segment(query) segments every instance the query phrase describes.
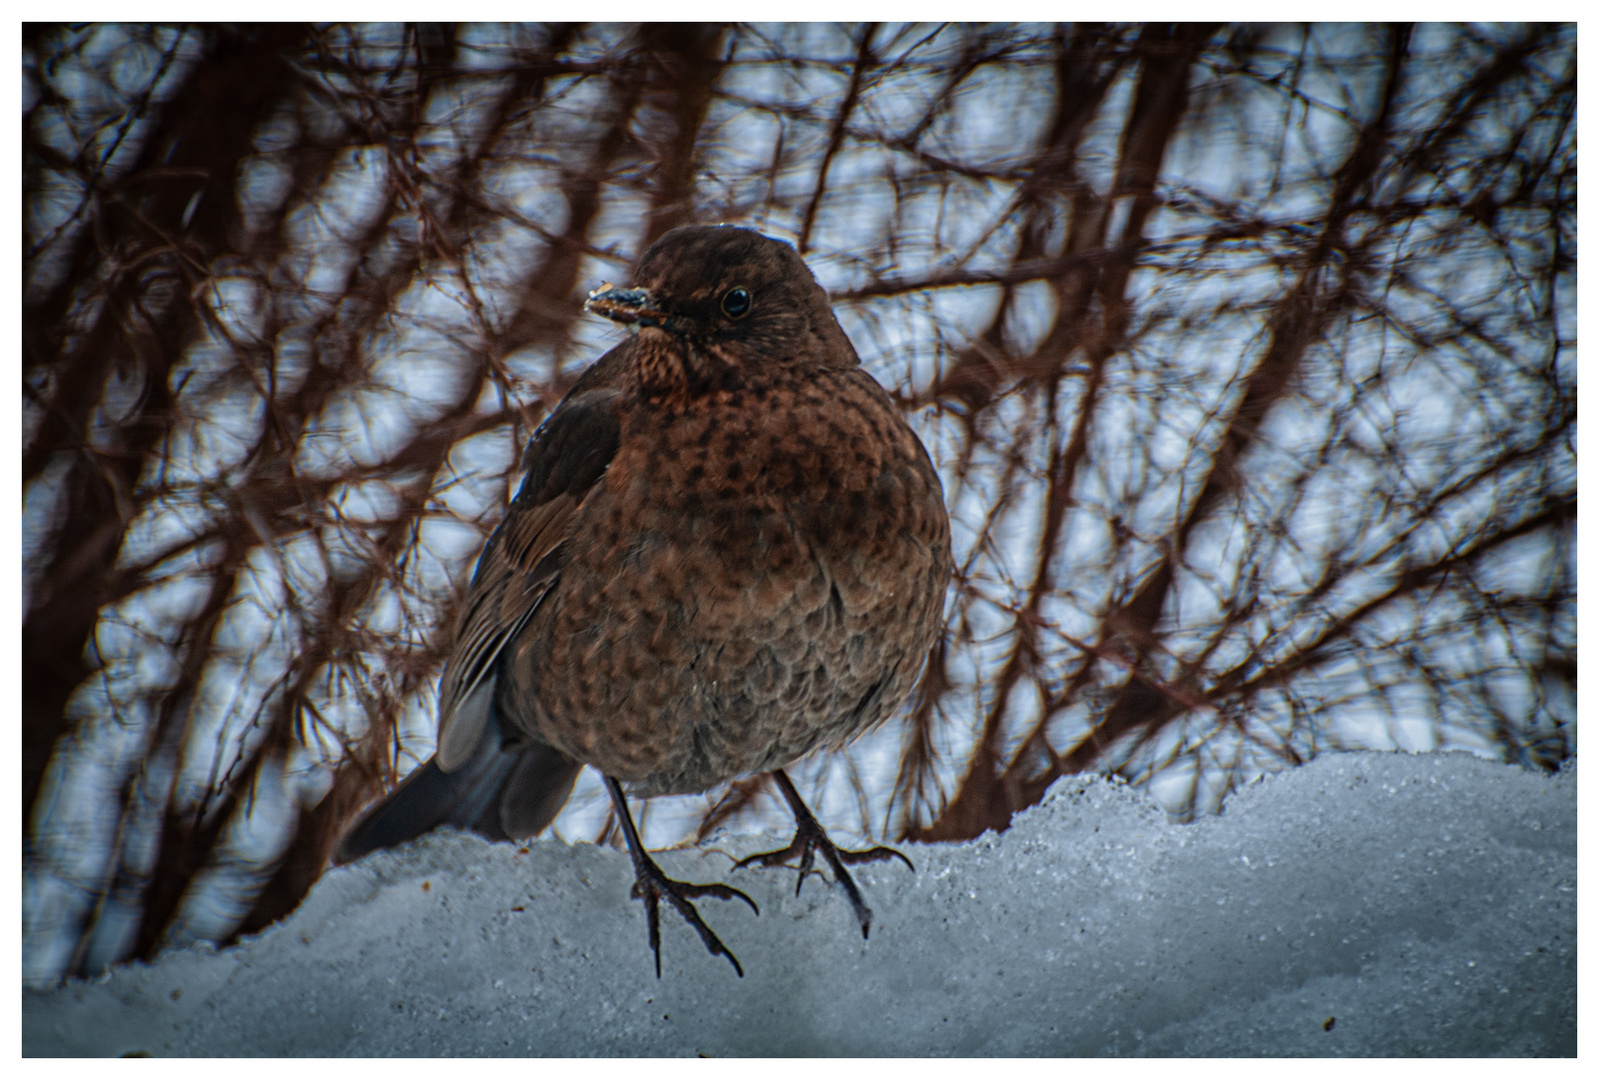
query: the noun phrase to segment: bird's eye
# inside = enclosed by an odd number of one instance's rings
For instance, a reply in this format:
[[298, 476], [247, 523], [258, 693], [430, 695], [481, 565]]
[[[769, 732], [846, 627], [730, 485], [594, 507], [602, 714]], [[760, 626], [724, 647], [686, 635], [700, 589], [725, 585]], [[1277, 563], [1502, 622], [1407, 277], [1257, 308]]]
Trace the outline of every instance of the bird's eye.
[[752, 296], [744, 287], [737, 287], [728, 291], [723, 297], [721, 303], [721, 308], [724, 314], [731, 320], [740, 320], [748, 314], [752, 306]]

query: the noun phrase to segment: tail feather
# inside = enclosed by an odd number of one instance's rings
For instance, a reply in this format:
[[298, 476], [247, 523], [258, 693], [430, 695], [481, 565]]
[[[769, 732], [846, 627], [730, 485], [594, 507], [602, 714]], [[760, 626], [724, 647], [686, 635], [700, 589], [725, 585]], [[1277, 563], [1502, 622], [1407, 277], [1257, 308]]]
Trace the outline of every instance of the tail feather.
[[551, 747], [539, 744], [522, 751], [504, 784], [498, 804], [498, 824], [508, 837], [519, 839], [535, 835], [551, 823], [569, 798], [582, 765]]
[[432, 757], [405, 779], [397, 788], [363, 815], [344, 836], [334, 854], [334, 863], [345, 864], [376, 850], [396, 846], [445, 825], [468, 829], [494, 841], [526, 838], [536, 834], [554, 820], [569, 795], [581, 765], [551, 747], [539, 743], [503, 750], [498, 714], [493, 709], [473, 754], [457, 769], [446, 774]]

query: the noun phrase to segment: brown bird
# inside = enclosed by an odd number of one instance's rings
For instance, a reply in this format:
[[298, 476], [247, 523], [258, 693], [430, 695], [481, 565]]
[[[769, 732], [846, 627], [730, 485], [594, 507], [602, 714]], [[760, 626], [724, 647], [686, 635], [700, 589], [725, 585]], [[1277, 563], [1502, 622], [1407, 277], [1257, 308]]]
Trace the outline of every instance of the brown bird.
[[658, 900], [665, 899], [742, 975], [738, 961], [696, 913], [692, 897], [750, 898], [730, 887], [669, 880], [642, 847], [623, 789], [640, 796], [699, 792], [740, 775], [770, 772], [797, 819], [791, 845], [744, 860], [772, 866], [798, 857], [802, 882], [819, 851], [847, 895], [865, 936], [872, 916], [844, 865], [902, 855], [884, 847], [856, 853], [835, 848], [782, 769], [816, 748], [837, 746], [888, 717], [910, 692], [938, 629], [951, 566], [949, 529], [940, 481], [921, 442], [860, 361], [807, 266], [791, 246], [746, 229], [720, 226], [673, 229], [644, 254], [631, 289], [601, 286], [585, 307], [633, 331], [584, 374], [528, 443], [522, 487], [480, 556], [441, 683], [437, 754], [352, 827], [335, 856], [342, 863], [449, 823], [495, 839], [530, 838], [554, 820], [585, 763], [603, 774], [631, 855], [660, 976]]

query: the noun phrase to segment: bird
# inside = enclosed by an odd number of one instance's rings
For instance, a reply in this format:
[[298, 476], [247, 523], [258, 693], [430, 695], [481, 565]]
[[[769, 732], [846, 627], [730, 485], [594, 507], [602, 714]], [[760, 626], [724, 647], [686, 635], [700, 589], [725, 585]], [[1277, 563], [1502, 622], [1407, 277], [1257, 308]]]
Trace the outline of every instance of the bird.
[[921, 440], [861, 361], [805, 260], [788, 243], [736, 225], [699, 225], [666, 231], [640, 258], [630, 287], [605, 283], [588, 295], [585, 310], [622, 326], [627, 338], [589, 367], [530, 438], [521, 463], [523, 482], [482, 552], [458, 614], [440, 685], [436, 753], [351, 826], [334, 854], [341, 864], [448, 824], [500, 841], [532, 838], [558, 815], [584, 765], [600, 773], [634, 865], [632, 897], [644, 903], [657, 978], [661, 972], [659, 906], [664, 899], [742, 977], [740, 961], [702, 919], [692, 901], [705, 896], [757, 905], [738, 888], [670, 880], [642, 845], [627, 799], [701, 792], [735, 778], [769, 773], [796, 818], [794, 842], [735, 864], [775, 866], [798, 860], [800, 886], [820, 853], [867, 936], [873, 916], [845, 866], [905, 856], [888, 847], [853, 852], [834, 846], [784, 770], [811, 751], [838, 746], [887, 719], [911, 692], [940, 628], [952, 564], [949, 523], [939, 476]]

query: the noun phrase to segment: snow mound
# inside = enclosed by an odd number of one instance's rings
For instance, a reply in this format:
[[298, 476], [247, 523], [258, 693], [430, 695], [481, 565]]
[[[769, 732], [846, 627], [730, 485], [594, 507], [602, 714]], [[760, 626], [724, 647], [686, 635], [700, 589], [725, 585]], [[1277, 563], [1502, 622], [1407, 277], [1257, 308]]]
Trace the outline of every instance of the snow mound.
[[549, 841], [518, 848], [445, 833], [328, 873], [293, 917], [230, 950], [182, 950], [22, 999], [25, 1055], [1027, 1055], [1574, 1055], [1576, 1051], [1576, 765], [1550, 777], [1461, 755], [1327, 755], [1238, 792], [1222, 817], [1171, 825], [1143, 794], [1103, 778], [1064, 779], [1008, 832], [961, 845], [903, 847], [918, 869], [880, 862], [856, 870], [877, 919], [865, 943], [840, 892], [812, 877], [796, 899], [794, 870], [729, 870], [730, 858], [786, 843], [785, 837], [734, 837], [659, 857], [668, 874], [694, 881], [731, 881], [760, 903], [759, 918], [741, 904], [703, 899], [698, 908], [745, 965], [743, 980], [663, 906], [663, 979], [654, 977], [641, 904], [630, 900], [631, 864], [621, 851]]

